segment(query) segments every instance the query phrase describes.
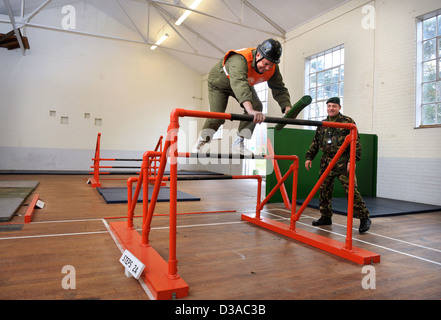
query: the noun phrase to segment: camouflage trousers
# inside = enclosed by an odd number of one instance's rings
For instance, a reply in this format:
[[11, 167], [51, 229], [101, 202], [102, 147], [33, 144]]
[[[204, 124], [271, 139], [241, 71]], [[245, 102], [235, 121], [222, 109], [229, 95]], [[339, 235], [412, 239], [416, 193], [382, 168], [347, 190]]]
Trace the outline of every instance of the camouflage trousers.
[[[339, 180], [346, 194], [346, 197], [348, 197], [349, 184], [349, 174], [347, 171], [347, 161], [336, 165], [320, 187], [319, 192], [319, 200], [320, 212], [322, 216], [328, 217], [332, 217], [333, 213], [332, 208], [332, 202], [334, 185], [335, 177]], [[357, 182], [355, 178], [354, 199], [354, 207], [353, 216], [356, 218], [369, 218], [369, 212], [364, 202], [362, 197], [357, 188]], [[320, 176], [324, 172], [327, 166], [327, 160], [322, 161], [321, 165]]]

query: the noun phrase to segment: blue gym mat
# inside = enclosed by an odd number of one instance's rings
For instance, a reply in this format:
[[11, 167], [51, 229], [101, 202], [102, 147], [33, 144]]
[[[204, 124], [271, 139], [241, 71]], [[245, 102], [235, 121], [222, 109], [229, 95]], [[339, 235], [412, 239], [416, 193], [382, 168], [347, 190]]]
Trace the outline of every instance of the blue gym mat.
[[[363, 198], [370, 213], [370, 217], [380, 217], [398, 215], [422, 213], [441, 211], [441, 206], [430, 205], [426, 204], [391, 199], [375, 197], [363, 197]], [[334, 198], [332, 204], [333, 212], [337, 214], [347, 215], [347, 211], [348, 203], [346, 198]], [[312, 199], [308, 205], [310, 207], [318, 209], [319, 207], [319, 199]], [[303, 204], [304, 200], [298, 200], [298, 204]]]
[[[127, 187], [99, 187], [95, 189], [97, 189], [100, 194], [108, 204], [121, 203], [127, 203]], [[158, 196], [157, 202], [169, 202], [170, 198], [170, 187], [161, 187]], [[177, 190], [177, 201], [200, 201], [201, 199], [192, 195]], [[143, 191], [141, 187], [140, 195], [137, 202], [143, 202]], [[149, 188], [149, 202], [151, 201], [151, 197], [153, 192], [153, 186]], [[133, 187], [132, 196], [134, 195], [135, 191], [135, 187]]]

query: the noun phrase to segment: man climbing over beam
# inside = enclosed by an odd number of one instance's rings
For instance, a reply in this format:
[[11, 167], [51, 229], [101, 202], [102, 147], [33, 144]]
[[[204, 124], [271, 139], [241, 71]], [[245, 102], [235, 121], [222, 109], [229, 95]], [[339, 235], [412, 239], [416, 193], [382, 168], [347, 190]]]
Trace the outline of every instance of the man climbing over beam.
[[[256, 84], [267, 82], [274, 98], [278, 103], [283, 113], [287, 113], [291, 108], [290, 95], [285, 85], [278, 65], [282, 54], [282, 47], [279, 41], [272, 39], [267, 39], [256, 48], [247, 48], [236, 50], [230, 50], [211, 70], [208, 77], [208, 97], [211, 112], [225, 113], [229, 97], [233, 97], [239, 102], [245, 113], [254, 116], [253, 122], [241, 121], [238, 130], [238, 135], [232, 146], [232, 153], [246, 155], [252, 155], [252, 153], [244, 147], [244, 139], [251, 139], [256, 124], [261, 124], [265, 120], [265, 116], [262, 112], [263, 106], [254, 88]], [[197, 142], [193, 149], [193, 153], [199, 153], [204, 145], [210, 142], [214, 134], [225, 121], [218, 119], [207, 119], [201, 131]]]

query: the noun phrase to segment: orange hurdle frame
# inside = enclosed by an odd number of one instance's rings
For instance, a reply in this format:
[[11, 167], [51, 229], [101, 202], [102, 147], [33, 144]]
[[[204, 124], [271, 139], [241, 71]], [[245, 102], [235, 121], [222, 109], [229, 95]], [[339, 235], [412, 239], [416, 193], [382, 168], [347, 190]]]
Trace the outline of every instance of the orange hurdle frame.
[[[93, 174], [93, 178], [90, 179], [90, 183], [92, 187], [96, 188], [101, 186], [100, 174], [110, 174], [110, 172], [101, 172], [100, 169], [140, 169], [140, 167], [126, 166], [103, 166], [99, 163], [102, 161], [143, 161], [143, 159], [133, 159], [111, 158], [100, 158], [101, 138], [101, 133], [98, 133], [97, 138], [94, 158], [92, 158], [93, 164], [90, 168], [94, 170], [88, 174]], [[157, 163], [159, 162], [159, 158], [154, 158], [156, 159], [152, 159], [153, 166], [149, 167], [154, 176], [155, 175], [158, 167]], [[161, 136], [158, 141], [154, 151], [162, 152], [162, 144], [163, 136]]]
[[[357, 131], [355, 124], [349, 124], [315, 121], [267, 117], [265, 122], [332, 127], [349, 129], [350, 133], [324, 173], [320, 178], [299, 210], [296, 213], [296, 200], [299, 160], [297, 156], [286, 156], [270, 154], [261, 158], [272, 159], [274, 164], [278, 160], [292, 160], [293, 163], [284, 175], [278, 177], [278, 183], [262, 202], [261, 200], [261, 176], [232, 176], [233, 179], [258, 179], [258, 191], [256, 209], [256, 214], [242, 214], [241, 219], [331, 253], [359, 264], [368, 264], [380, 262], [380, 255], [352, 246], [352, 227], [355, 179], [355, 154]], [[162, 152], [148, 151], [144, 154], [140, 177], [136, 179], [137, 183], [133, 200], [129, 200], [127, 222], [111, 222], [109, 226], [122, 245], [146, 265], [142, 277], [156, 299], [165, 299], [185, 297], [188, 293], [189, 287], [178, 274], [176, 248], [177, 218], [177, 157], [192, 157], [191, 153], [178, 153], [177, 144], [180, 117], [190, 117], [253, 121], [253, 116], [178, 109], [174, 109], [171, 114], [166, 140]], [[342, 243], [319, 235], [296, 228], [296, 224], [304, 210], [336, 163], [348, 146], [350, 146], [350, 159], [347, 225], [346, 242]], [[164, 180], [170, 181], [169, 246], [168, 263], [153, 249], [149, 242], [149, 236], [153, 214], [161, 185]], [[286, 224], [260, 216], [260, 212], [268, 201], [283, 184], [292, 173], [293, 183], [290, 225]], [[143, 222], [141, 235], [133, 229], [134, 209], [143, 184]], [[150, 160], [156, 157], [161, 157], [156, 177], [149, 176]], [[150, 205], [148, 195], [148, 181], [154, 181], [154, 187]], [[164, 179], [164, 171], [168, 158], [170, 162], [170, 177]], [[131, 187], [128, 195], [131, 196]], [[136, 180], [130, 180], [130, 184]]]

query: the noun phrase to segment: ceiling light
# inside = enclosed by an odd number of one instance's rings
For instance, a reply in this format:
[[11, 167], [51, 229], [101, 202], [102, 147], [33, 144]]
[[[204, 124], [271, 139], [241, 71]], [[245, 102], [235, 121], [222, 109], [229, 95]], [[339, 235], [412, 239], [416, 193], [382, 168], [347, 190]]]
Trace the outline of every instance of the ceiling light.
[[[177, 20], [175, 24], [179, 26], [180, 25], [181, 25], [184, 20], [193, 12], [189, 10], [186, 10], [182, 16]], [[196, 7], [204, 0], [196, 0], [190, 5], [190, 9], [196, 9]]]
[[160, 44], [166, 40], [169, 36], [166, 32], [155, 44], [156, 45], [154, 45], [149, 49], [154, 50], [160, 45]]

